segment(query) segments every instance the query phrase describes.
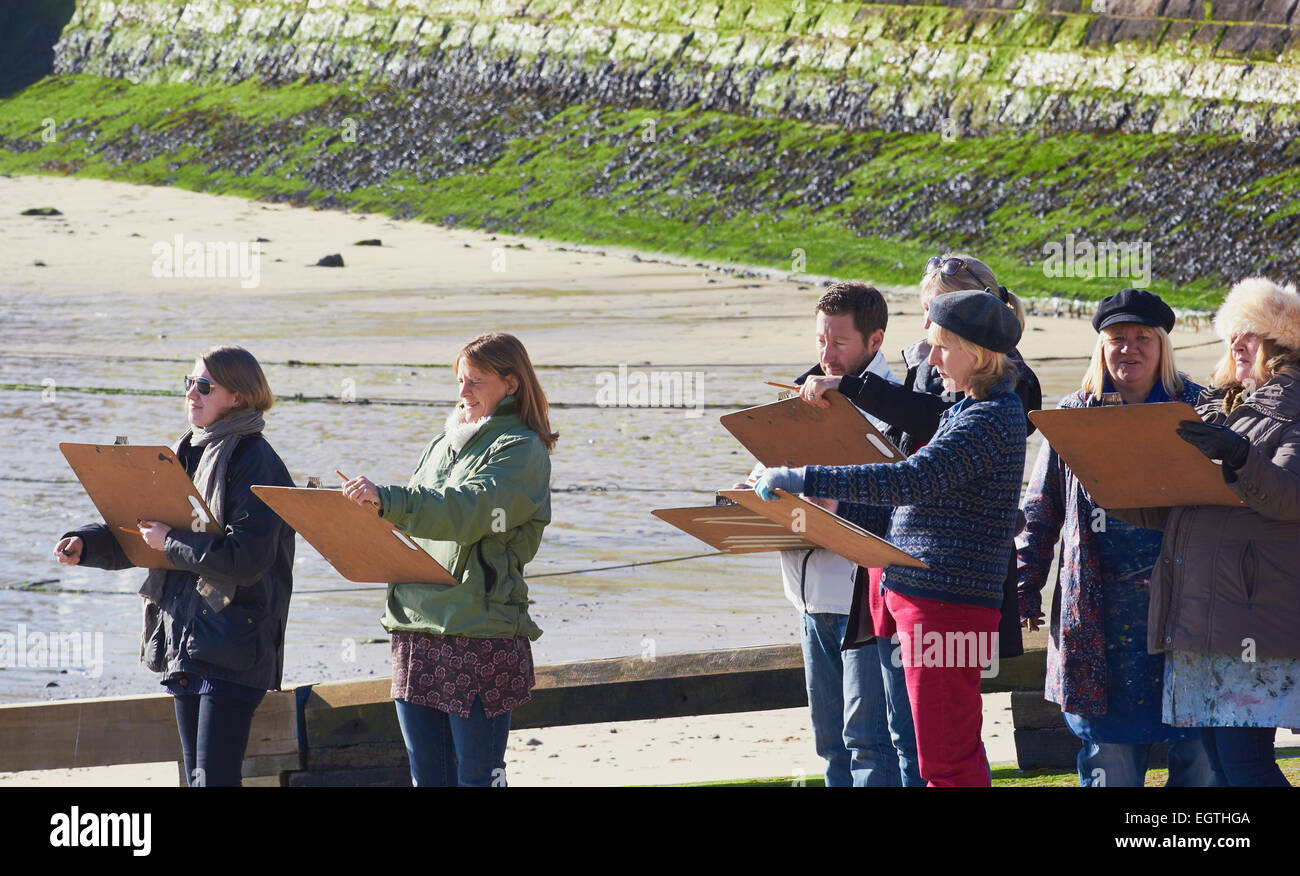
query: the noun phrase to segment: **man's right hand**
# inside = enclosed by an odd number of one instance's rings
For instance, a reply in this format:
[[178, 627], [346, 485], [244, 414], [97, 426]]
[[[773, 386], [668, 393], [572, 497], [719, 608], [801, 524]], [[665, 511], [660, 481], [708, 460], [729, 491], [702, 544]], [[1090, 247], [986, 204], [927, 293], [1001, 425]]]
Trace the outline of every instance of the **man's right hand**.
[[80, 538], [75, 536], [62, 539], [56, 546], [54, 553], [58, 562], [65, 565], [78, 565], [82, 556], [83, 543]]

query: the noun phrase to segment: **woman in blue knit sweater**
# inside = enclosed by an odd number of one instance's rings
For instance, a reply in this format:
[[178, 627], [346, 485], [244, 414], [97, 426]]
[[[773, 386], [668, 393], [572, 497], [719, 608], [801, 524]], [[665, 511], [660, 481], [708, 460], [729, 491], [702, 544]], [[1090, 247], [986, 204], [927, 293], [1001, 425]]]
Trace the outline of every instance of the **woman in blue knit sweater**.
[[[907, 459], [894, 464], [766, 470], [754, 489], [768, 499], [774, 489], [859, 503], [895, 506], [888, 535], [892, 544], [927, 563], [927, 568], [888, 566], [884, 571], [885, 605], [897, 629], [915, 728], [920, 772], [930, 786], [989, 786], [989, 772], [981, 741], [982, 705], [979, 692], [982, 665], [996, 659], [996, 641], [1008, 559], [1015, 530], [1025, 458], [1025, 413], [1013, 388], [1016, 374], [1005, 356], [1021, 338], [1020, 322], [1000, 299], [980, 291], [960, 291], [937, 297], [930, 310], [930, 361], [941, 374], [947, 391], [966, 393], [965, 399], [945, 412], [931, 441]], [[876, 628], [878, 636], [894, 632]]]

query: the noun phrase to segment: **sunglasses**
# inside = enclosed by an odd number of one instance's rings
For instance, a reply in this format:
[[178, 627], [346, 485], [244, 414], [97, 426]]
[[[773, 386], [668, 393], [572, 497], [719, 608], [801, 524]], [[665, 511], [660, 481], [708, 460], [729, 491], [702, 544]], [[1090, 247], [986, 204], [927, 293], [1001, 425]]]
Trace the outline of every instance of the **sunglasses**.
[[212, 391], [213, 383], [207, 378], [199, 377], [198, 379], [188, 375], [184, 379], [185, 392], [188, 392], [191, 388], [197, 384], [200, 395], [207, 396]]
[[968, 267], [963, 259], [952, 257], [946, 259], [936, 256], [930, 258], [926, 264], [926, 274], [936, 270], [947, 276], [951, 276]]

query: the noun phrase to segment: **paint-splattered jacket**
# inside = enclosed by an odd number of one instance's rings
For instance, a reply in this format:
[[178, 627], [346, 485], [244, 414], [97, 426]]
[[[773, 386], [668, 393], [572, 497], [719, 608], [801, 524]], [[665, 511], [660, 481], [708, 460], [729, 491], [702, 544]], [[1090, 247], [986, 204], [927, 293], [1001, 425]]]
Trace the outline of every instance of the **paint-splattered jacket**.
[[[1122, 582], [1104, 574], [1105, 525], [1118, 530], [1126, 524], [1103, 516], [1069, 468], [1046, 441], [1041, 448], [1022, 504], [1027, 526], [1016, 540], [1019, 580], [1018, 589], [1021, 619], [1041, 614], [1041, 596], [1059, 540], [1062, 544], [1054, 613], [1050, 621], [1045, 697], [1065, 710], [1089, 716], [1102, 716], [1108, 713], [1108, 643], [1107, 634], [1131, 625], [1131, 632], [1145, 626], [1147, 607], [1145, 593], [1127, 602], [1121, 611], [1132, 615], [1128, 625], [1125, 617], [1107, 616], [1106, 592], [1116, 593]], [[1141, 545], [1140, 554], [1129, 559], [1128, 568], [1151, 568], [1159, 555], [1160, 539], [1157, 532], [1144, 542], [1140, 531], [1123, 533], [1127, 543]], [[1058, 408], [1082, 408], [1100, 405], [1098, 400], [1081, 390], [1061, 399]], [[1178, 400], [1192, 405], [1203, 388], [1187, 380]], [[1159, 666], [1142, 666], [1133, 671], [1149, 675], [1158, 691]], [[1170, 401], [1158, 383], [1147, 402]], [[1135, 638], [1137, 655], [1146, 650], [1144, 637]], [[1146, 576], [1136, 583], [1145, 591]], [[1135, 654], [1134, 664], [1144, 662]], [[1132, 699], [1144, 698], [1139, 692]]]

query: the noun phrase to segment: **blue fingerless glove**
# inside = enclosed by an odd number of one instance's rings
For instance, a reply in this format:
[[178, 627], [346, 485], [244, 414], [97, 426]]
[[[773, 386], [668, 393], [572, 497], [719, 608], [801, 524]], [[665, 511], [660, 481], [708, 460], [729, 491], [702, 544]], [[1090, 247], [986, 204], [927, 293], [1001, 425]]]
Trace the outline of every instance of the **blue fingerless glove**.
[[803, 492], [805, 479], [805, 471], [803, 467], [795, 468], [779, 467], [764, 469], [757, 481], [754, 488], [757, 495], [765, 501], [772, 501], [778, 499], [773, 491], [779, 489], [796, 495]]

